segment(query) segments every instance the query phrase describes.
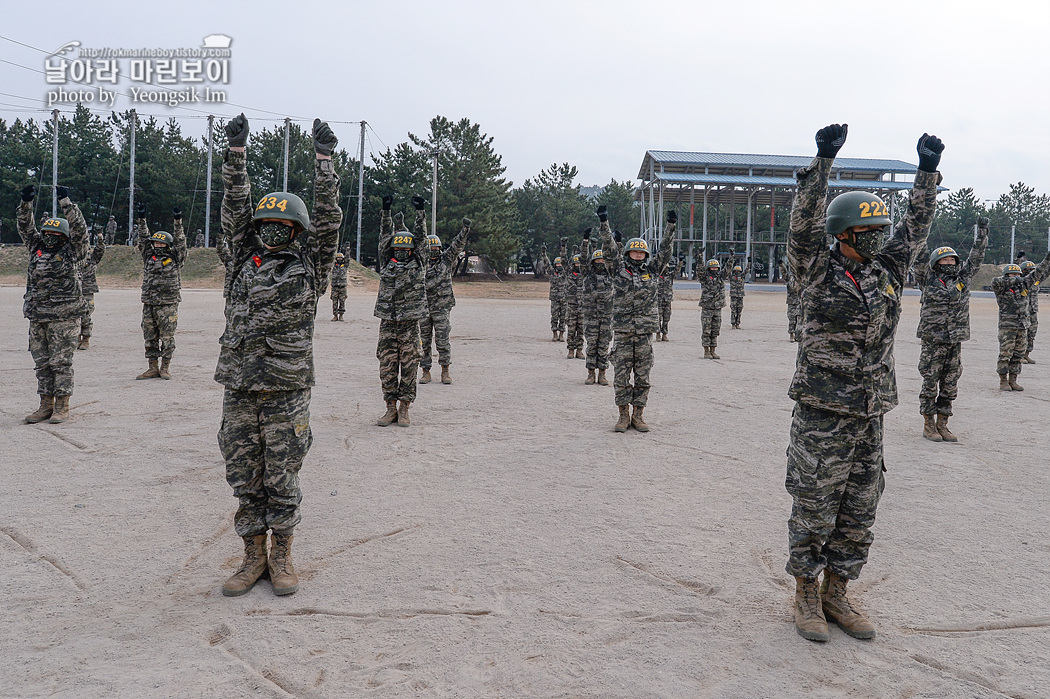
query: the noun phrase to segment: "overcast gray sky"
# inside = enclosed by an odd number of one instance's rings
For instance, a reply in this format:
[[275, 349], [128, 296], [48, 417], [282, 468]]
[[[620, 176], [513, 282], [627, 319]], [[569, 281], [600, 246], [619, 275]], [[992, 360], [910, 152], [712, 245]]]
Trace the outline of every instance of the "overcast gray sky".
[[[942, 137], [946, 147], [941, 166], [947, 188], [974, 187], [980, 198], [994, 198], [1018, 180], [1050, 193], [1050, 91], [1047, 87], [1050, 4], [1044, 0], [865, 2], [768, 1], [704, 2], [481, 1], [217, 2], [95, 2], [18, 4], [5, 11], [0, 35], [50, 51], [74, 39], [92, 48], [198, 47], [205, 35], [220, 33], [233, 37], [228, 94], [259, 127], [281, 120], [269, 112], [342, 121], [367, 120], [373, 129], [365, 150], [375, 152], [426, 131], [433, 115], [472, 119], [492, 138], [515, 185], [557, 161], [577, 165], [580, 185], [605, 184], [612, 178], [634, 181], [646, 149], [810, 155], [816, 129], [831, 122], [849, 122], [849, 140], [840, 155], [916, 161], [915, 142], [924, 130]], [[0, 119], [33, 116], [10, 105], [43, 108], [48, 86], [40, 73], [0, 62]], [[45, 54], [0, 39], [0, 58], [42, 71]], [[334, 125], [344, 147], [356, 148], [357, 126]], [[200, 113], [139, 104], [140, 112], [180, 116]], [[202, 119], [185, 119], [186, 133], [203, 133]], [[241, 110], [226, 105], [212, 111], [225, 117]], [[117, 99], [118, 110], [132, 106], [126, 98]], [[119, 89], [135, 85], [123, 78]]]

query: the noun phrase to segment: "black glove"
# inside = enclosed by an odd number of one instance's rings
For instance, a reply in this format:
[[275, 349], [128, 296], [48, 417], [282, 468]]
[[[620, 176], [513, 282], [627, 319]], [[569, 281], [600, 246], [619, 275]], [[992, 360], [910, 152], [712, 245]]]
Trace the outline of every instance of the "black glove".
[[56, 191], [57, 199], [61, 200], [68, 197], [68, 188], [61, 186], [56, 186]]
[[326, 122], [323, 122], [318, 118], [313, 121], [313, 141], [315, 152], [322, 155], [331, 156], [338, 143], [338, 139], [332, 131]]
[[464, 216], [463, 221], [463, 227], [468, 229], [470, 228], [472, 224], [472, 220]]
[[919, 160], [918, 170], [931, 173], [936, 172], [944, 147], [944, 145], [940, 139], [935, 136], [924, 133], [922, 137], [918, 140], [917, 149]]
[[227, 135], [229, 147], [244, 147], [249, 133], [249, 128], [248, 121], [243, 112], [226, 123], [224, 129]]
[[183, 216], [181, 209], [177, 207], [172, 208], [173, 220], [181, 220]]
[[815, 138], [817, 146], [817, 156], [823, 158], [834, 158], [846, 140], [848, 128], [848, 124], [832, 124], [819, 130], [816, 134]]
[[140, 202], [136, 206], [136, 213], [138, 218], [145, 218], [147, 210], [145, 204]]
[[593, 229], [592, 228], [588, 228], [584, 230], [583, 235], [583, 239], [586, 240], [590, 240], [591, 233]]
[[541, 244], [541, 252], [545, 254], [547, 253], [547, 247], [544, 242], [544, 244]]
[[672, 210], [667, 213], [667, 221], [670, 223], [677, 223], [678, 219], [678, 215], [676, 210]]
[[986, 217], [979, 217], [977, 222], [979, 228], [985, 228], [989, 227], [990, 219]]
[[421, 197], [417, 196], [413, 196], [411, 201], [416, 211], [422, 211], [425, 207], [426, 201]]
[[563, 237], [559, 240], [562, 247], [563, 247], [567, 245], [568, 239], [567, 237]]
[[24, 187], [21, 191], [21, 197], [22, 201], [29, 202], [34, 201], [37, 191], [36, 185], [31, 184]]
[[393, 201], [393, 196], [388, 194], [383, 197], [382, 203], [382, 207], [384, 211], [390, 211]]
[[615, 229], [614, 234], [614, 238], [615, 242], [619, 243], [622, 239], [622, 235], [620, 231]]
[[601, 222], [607, 222], [608, 218], [607, 213], [607, 206], [603, 204], [598, 207], [596, 213], [598, 217]]

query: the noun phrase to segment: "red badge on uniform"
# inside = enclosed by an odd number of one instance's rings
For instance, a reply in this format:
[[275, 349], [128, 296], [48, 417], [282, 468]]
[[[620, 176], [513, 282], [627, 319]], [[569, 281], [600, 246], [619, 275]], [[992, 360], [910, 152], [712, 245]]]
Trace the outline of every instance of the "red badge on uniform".
[[37, 255], [38, 257], [42, 257], [42, 250], [38, 249], [37, 251]]
[[261, 264], [261, 257], [257, 255], [252, 257], [252, 259], [255, 264], [257, 268], [262, 265]]

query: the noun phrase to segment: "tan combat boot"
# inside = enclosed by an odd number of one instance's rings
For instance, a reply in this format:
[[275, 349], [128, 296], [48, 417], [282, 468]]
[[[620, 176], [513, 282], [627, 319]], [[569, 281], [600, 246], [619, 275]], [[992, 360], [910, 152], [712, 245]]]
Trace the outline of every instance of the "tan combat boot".
[[170, 363], [170, 358], [165, 358], [161, 360], [159, 371], [159, 377], [165, 380], [171, 380], [171, 375], [169, 371]]
[[667, 333], [662, 333], [662, 341], [666, 342], [669, 341], [669, 338]]
[[422, 376], [417, 383], [423, 384], [427, 384], [431, 382], [432, 378], [431, 373], [429, 368], [422, 369]]
[[1031, 358], [1029, 353], [1027, 352], [1026, 352], [1021, 360], [1028, 364], [1034, 364], [1037, 362]]
[[704, 358], [706, 359], [710, 359], [711, 357], [711, 349], [710, 347], [705, 345], [704, 348], [704, 353], [705, 351]]
[[846, 633], [852, 637], [860, 639], [873, 639], [876, 634], [873, 624], [852, 606], [846, 595], [847, 579], [840, 577], [829, 570], [825, 568], [823, 581], [820, 589], [823, 611]]
[[595, 373], [595, 369], [591, 368], [593, 369], [588, 369], [588, 373], [587, 377], [585, 381], [585, 385], [591, 385], [595, 384], [596, 380]]
[[397, 401], [395, 400], [388, 400], [386, 403], [387, 409], [385, 414], [377, 420], [377, 425], [383, 427], [391, 425], [398, 420]]
[[1023, 391], [1024, 389], [1021, 385], [1016, 382], [1018, 374], [1014, 373], [1010, 373], [1008, 376], [1008, 383], [1010, 390], [1015, 391]]
[[639, 432], [648, 432], [650, 429], [643, 419], [644, 406], [635, 406], [631, 420], [631, 426]]
[[339, 320], [337, 312], [333, 314], [332, 322], [335, 322]]
[[828, 625], [822, 609], [818, 580], [796, 577], [796, 591], [794, 600], [796, 629], [799, 635], [808, 640], [820, 642], [825, 642], [829, 640]]
[[947, 425], [949, 416], [941, 414], [937, 416], [936, 428], [943, 441], [948, 442], [957, 442], [958, 438], [950, 431]]
[[1012, 390], [1009, 383], [1008, 378], [1006, 374], [1000, 374], [999, 377], [1000, 381], [999, 388], [1000, 391], [1008, 391]]
[[934, 415], [923, 415], [924, 422], [923, 433], [923, 437], [928, 440], [936, 442], [941, 442], [943, 438], [938, 429], [934, 421], [935, 420]]
[[558, 332], [556, 331], [552, 331], [552, 342], [557, 342], [558, 340]]
[[596, 378], [598, 384], [604, 386], [608, 386], [609, 382], [605, 375], [606, 369], [599, 369], [597, 376], [597, 380]]
[[157, 378], [160, 376], [157, 358], [148, 359], [149, 364], [149, 368], [144, 372], [136, 377], [137, 380]]
[[63, 422], [69, 418], [69, 404], [70, 396], [56, 396], [55, 399], [53, 412], [49, 419], [49, 423], [54, 424], [58, 424]]
[[231, 597], [246, 594], [267, 571], [266, 534], [249, 537], [243, 537], [245, 552], [243, 561], [238, 571], [225, 582], [222, 591], [222, 595]]
[[574, 351], [570, 349], [567, 354], [567, 359], [574, 359], [575, 355]]
[[54, 409], [54, 404], [55, 400], [53, 396], [41, 395], [38, 409], [24, 418], [27, 423], [33, 424], [41, 422], [51, 417]]
[[720, 356], [716, 354], [715, 350], [715, 346], [711, 346], [710, 349], [711, 359], [716, 360], [720, 359]]
[[398, 426], [407, 427], [411, 425], [409, 414], [410, 403], [402, 400], [397, 410], [397, 417], [396, 421]]
[[298, 589], [299, 579], [292, 562], [291, 549], [293, 537], [291, 532], [281, 534], [273, 532], [269, 556], [267, 560], [267, 566], [274, 594], [281, 596], [295, 593]]
[[621, 433], [626, 432], [630, 425], [631, 419], [629, 406], [625, 405], [623, 406], [618, 406], [619, 412], [619, 419], [614, 427], [614, 431]]
[[81, 335], [79, 344], [77, 348], [79, 350], [85, 350], [89, 349], [90, 345], [89, 336]]
[[450, 374], [448, 365], [441, 365], [441, 380], [442, 384], [448, 385], [452, 384], [452, 380]]
[[583, 349], [576, 349], [575, 354], [575, 358], [578, 359], [585, 359], [585, 356], [582, 350]]

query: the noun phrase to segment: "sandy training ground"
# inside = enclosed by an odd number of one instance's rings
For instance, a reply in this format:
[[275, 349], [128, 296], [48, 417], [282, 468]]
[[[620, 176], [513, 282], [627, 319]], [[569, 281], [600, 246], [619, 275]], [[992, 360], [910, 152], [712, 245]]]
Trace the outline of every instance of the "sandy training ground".
[[658, 343], [647, 418], [653, 432], [614, 434], [613, 387], [584, 386], [584, 361], [566, 360], [564, 345], [550, 342], [548, 304], [542, 299], [491, 299], [463, 293], [453, 315], [453, 385], [420, 385], [411, 428], [373, 426], [384, 407], [379, 386], [373, 294], [351, 288], [345, 323], [330, 323], [330, 300], [321, 300], [314, 348], [318, 375], [312, 405], [313, 446], [302, 472], [304, 516], [293, 547], [302, 589], [278, 599], [265, 581], [241, 598], [224, 598], [219, 588], [240, 561], [241, 542], [231, 529], [235, 505], [216, 442], [223, 389], [212, 380], [223, 319], [220, 291], [184, 291], [171, 381], [134, 381], [144, 367], [138, 290], [103, 290], [97, 297], [92, 349], [76, 353], [72, 420], [62, 425], [21, 423], [38, 404], [19, 287], [3, 287], [0, 301], [0, 697], [869, 697], [1050, 698], [1050, 477], [1046, 413], [1050, 399], [1050, 325], [1020, 379], [1024, 393], [998, 392], [995, 299], [976, 298], [953, 429], [962, 441], [954, 445], [924, 441], [918, 411], [918, 298], [906, 296], [896, 354], [901, 405], [885, 418], [887, 480], [870, 560], [852, 595], [878, 626], [878, 639], [858, 642], [834, 627], [827, 645], [801, 640], [792, 623], [793, 580], [784, 572], [789, 497], [783, 488], [795, 346], [787, 341], [783, 294], [749, 293], [740, 330], [730, 330], [725, 308], [719, 361], [702, 360], [696, 291], [677, 294], [669, 343]]

